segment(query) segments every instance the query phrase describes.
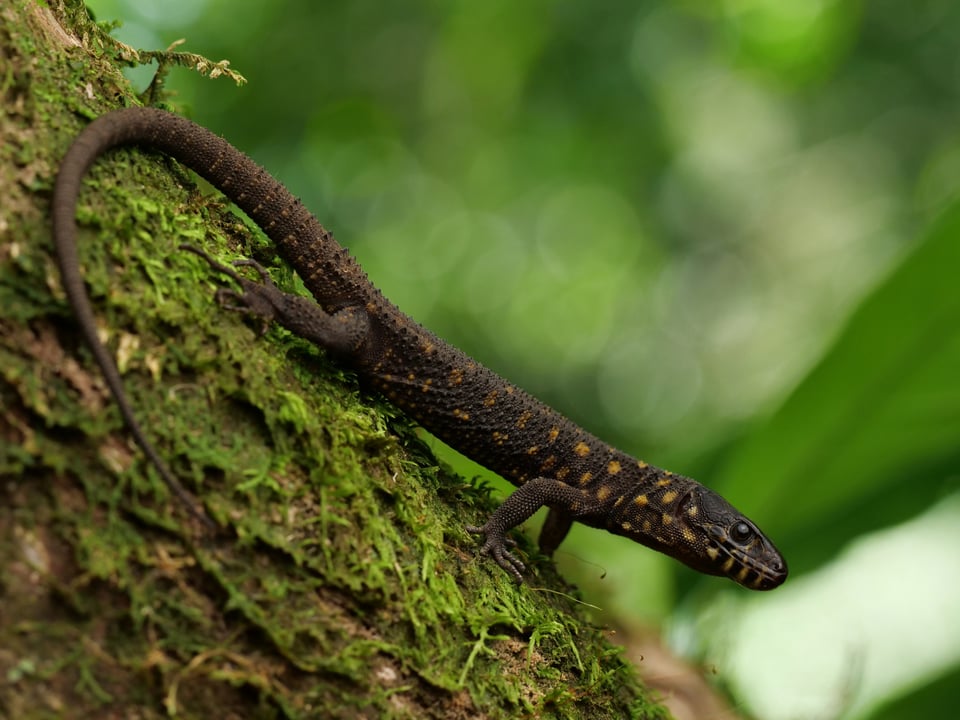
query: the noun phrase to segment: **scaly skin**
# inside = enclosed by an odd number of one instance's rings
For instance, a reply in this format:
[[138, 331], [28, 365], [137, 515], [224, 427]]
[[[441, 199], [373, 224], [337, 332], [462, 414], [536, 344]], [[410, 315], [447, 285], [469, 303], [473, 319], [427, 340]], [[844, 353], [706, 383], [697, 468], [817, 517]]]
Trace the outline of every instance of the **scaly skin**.
[[188, 248], [239, 283], [242, 292], [230, 294], [235, 304], [266, 320], [275, 321], [334, 354], [372, 388], [380, 392], [442, 441], [519, 486], [481, 528], [468, 528], [484, 537], [483, 549], [520, 582], [525, 566], [509, 551], [507, 533], [544, 505], [550, 508], [539, 547], [551, 555], [575, 521], [627, 537], [670, 556], [703, 573], [726, 576], [748, 588], [766, 590], [779, 586], [787, 576], [787, 565], [770, 540], [722, 497], [691, 479], [652, 466], [615, 449], [425, 329], [384, 298], [355, 261], [289, 191], [245, 155], [209, 131], [177, 115], [153, 109], [135, 108], [116, 111], [95, 120], [78, 136], [62, 162], [53, 197], [53, 234], [64, 287], [81, 329], [133, 435], [167, 483], [195, 514], [200, 514], [137, 424], [114, 362], [98, 338], [92, 309], [80, 275], [76, 243], [75, 208], [82, 177], [98, 156], [115, 146], [136, 145], [166, 153], [209, 181], [240, 208], [269, 236], [284, 259], [297, 271], [317, 302], [279, 291], [257, 265], [261, 282], [254, 282], [217, 263], [199, 249]]

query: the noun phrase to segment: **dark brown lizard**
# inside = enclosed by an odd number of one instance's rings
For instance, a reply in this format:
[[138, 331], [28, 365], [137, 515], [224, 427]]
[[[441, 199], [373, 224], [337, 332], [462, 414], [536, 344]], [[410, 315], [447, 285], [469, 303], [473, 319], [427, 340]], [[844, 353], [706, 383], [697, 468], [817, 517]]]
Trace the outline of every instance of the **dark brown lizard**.
[[391, 304], [369, 280], [355, 260], [295, 197], [255, 162], [213, 133], [180, 116], [154, 109], [134, 108], [112, 112], [95, 120], [80, 133], [62, 161], [52, 198], [53, 235], [64, 287], [81, 329], [133, 436], [167, 484], [196, 514], [201, 515], [144, 434], [136, 420], [114, 361], [98, 337], [93, 312], [81, 277], [76, 241], [75, 211], [82, 178], [97, 157], [112, 147], [132, 144], [166, 153], [204, 178], [242, 209], [275, 243], [281, 256], [295, 269], [316, 300], [280, 292], [257, 265], [261, 283], [243, 277], [197, 250], [218, 271], [230, 275], [242, 289], [232, 299], [263, 319], [272, 320], [324, 348], [354, 370], [367, 386], [380, 392], [441, 440], [518, 486], [481, 528], [467, 528], [485, 538], [481, 549], [520, 582], [525, 565], [510, 551], [507, 533], [545, 505], [550, 509], [538, 543], [548, 556], [558, 547], [574, 521], [625, 536], [677, 559], [703, 573], [727, 576], [745, 587], [764, 591], [779, 586], [787, 576], [787, 564], [769, 539], [721, 496], [688, 478], [655, 467], [615, 449], [417, 324]]

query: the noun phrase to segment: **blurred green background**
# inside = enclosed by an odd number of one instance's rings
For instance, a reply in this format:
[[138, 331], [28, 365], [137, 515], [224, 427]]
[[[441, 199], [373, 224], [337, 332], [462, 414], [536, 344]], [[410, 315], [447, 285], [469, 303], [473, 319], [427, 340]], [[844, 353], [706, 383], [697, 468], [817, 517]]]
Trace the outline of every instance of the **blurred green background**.
[[[825, 0], [430, 2], [275, 0], [99, 0], [89, 3], [100, 20], [122, 19], [115, 36], [137, 48], [160, 49], [185, 36], [183, 49], [230, 62], [250, 83], [242, 88], [175, 69], [168, 82], [180, 109], [251, 154], [291, 188], [358, 258], [388, 297], [424, 324], [622, 449], [717, 488], [773, 537], [791, 563], [791, 580], [774, 594], [754, 595], [597, 531], [578, 530], [557, 553], [563, 568], [601, 608], [599, 623], [659, 624], [674, 646], [713, 666], [744, 712], [767, 718], [927, 718], [960, 702], [960, 81], [960, 5], [950, 0], [860, 3]], [[147, 67], [131, 74], [141, 90], [153, 72]], [[452, 458], [468, 476], [482, 470]]]

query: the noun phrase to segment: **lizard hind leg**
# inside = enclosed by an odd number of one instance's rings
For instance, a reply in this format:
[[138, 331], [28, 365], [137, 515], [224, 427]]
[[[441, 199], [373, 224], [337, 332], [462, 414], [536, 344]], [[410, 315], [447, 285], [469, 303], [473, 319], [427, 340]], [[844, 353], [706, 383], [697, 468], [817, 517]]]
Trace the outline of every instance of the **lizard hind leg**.
[[276, 322], [300, 337], [341, 356], [352, 356], [359, 352], [370, 333], [370, 320], [365, 308], [361, 306], [349, 306], [329, 314], [316, 302], [309, 298], [281, 291], [270, 278], [265, 268], [253, 260], [239, 260], [234, 265], [252, 267], [260, 275], [261, 281], [257, 282], [241, 276], [233, 269], [218, 262], [203, 250], [190, 245], [181, 245], [181, 249], [194, 253], [203, 259], [215, 270], [233, 279], [241, 287], [242, 293], [221, 287], [216, 296], [221, 305], [230, 310], [244, 312], [260, 319], [262, 335], [271, 322]]
[[242, 288], [241, 292], [225, 287], [217, 288], [214, 296], [219, 306], [231, 312], [239, 312], [257, 318], [260, 324], [257, 334], [258, 338], [264, 335], [273, 321], [277, 319], [275, 304], [268, 299], [271, 293], [283, 294], [273, 282], [265, 268], [256, 261], [249, 259], [235, 261], [233, 265], [253, 267], [261, 278], [259, 283], [250, 280], [238, 274], [234, 269], [219, 262], [204, 250], [190, 244], [181, 244], [180, 249], [193, 253], [203, 259], [212, 269], [230, 278]]

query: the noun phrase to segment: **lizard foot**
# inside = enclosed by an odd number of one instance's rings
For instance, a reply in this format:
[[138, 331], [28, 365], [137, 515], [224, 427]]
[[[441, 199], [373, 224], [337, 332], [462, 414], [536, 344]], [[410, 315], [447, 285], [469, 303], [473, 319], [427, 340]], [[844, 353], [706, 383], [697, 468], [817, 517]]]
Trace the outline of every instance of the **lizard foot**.
[[525, 564], [506, 548], [517, 546], [514, 541], [502, 533], [488, 528], [489, 523], [481, 527], [475, 526], [466, 526], [466, 530], [471, 533], [485, 536], [485, 541], [480, 549], [481, 553], [489, 555], [496, 561], [498, 565], [506, 571], [519, 583], [523, 583], [523, 573], [525, 569]]
[[216, 302], [225, 310], [247, 314], [259, 320], [258, 337], [263, 336], [277, 316], [276, 303], [271, 300], [282, 294], [273, 282], [265, 268], [253, 259], [236, 260], [232, 263], [236, 267], [252, 267], [260, 277], [261, 282], [257, 283], [241, 276], [232, 268], [221, 264], [205, 251], [189, 244], [181, 244], [180, 249], [190, 252], [200, 257], [208, 263], [212, 269], [232, 279], [242, 288], [242, 292], [227, 288], [218, 288], [215, 293]]

